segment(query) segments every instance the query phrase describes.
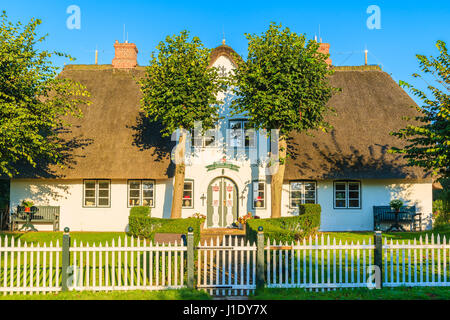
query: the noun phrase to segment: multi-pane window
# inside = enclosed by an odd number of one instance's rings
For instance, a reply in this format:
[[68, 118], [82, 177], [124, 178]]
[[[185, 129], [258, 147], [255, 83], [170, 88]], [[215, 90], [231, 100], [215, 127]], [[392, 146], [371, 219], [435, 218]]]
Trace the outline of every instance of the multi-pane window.
[[183, 200], [182, 204], [183, 208], [193, 208], [193, 196], [194, 186], [193, 181], [185, 181], [184, 186], [183, 196]]
[[229, 120], [230, 132], [230, 147], [244, 148], [243, 147], [250, 148], [248, 147], [254, 148], [256, 145], [256, 131], [250, 127], [248, 121], [242, 120]]
[[192, 147], [203, 147], [201, 148], [210, 147], [215, 147], [216, 145], [216, 141], [217, 127], [216, 129], [212, 129], [206, 130], [204, 134], [202, 134], [202, 130], [198, 129], [199, 130], [191, 130], [191, 143]]
[[290, 181], [290, 208], [296, 208], [300, 204], [316, 203], [316, 182], [312, 181]]
[[265, 182], [263, 181], [254, 181], [253, 184], [253, 208], [265, 208], [266, 191], [265, 190]]
[[84, 207], [110, 207], [110, 180], [84, 180], [84, 196], [83, 203]]
[[336, 181], [334, 184], [334, 202], [335, 200], [334, 207], [337, 208], [361, 208], [361, 199], [360, 182], [356, 181]]
[[154, 207], [154, 187], [155, 183], [151, 180], [129, 180], [128, 185], [128, 203], [130, 207], [137, 206], [147, 206]]

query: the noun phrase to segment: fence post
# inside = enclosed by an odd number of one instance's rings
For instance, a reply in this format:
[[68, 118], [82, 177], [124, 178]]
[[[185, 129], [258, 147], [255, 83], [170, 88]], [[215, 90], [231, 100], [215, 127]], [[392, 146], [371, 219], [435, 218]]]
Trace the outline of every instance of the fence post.
[[256, 285], [257, 289], [263, 288], [265, 284], [264, 271], [265, 264], [264, 263], [264, 238], [263, 227], [259, 225], [258, 229], [257, 240], [257, 264], [256, 269], [257, 273], [256, 278]]
[[[382, 287], [382, 274], [383, 263], [382, 258], [383, 260], [382, 249], [382, 232], [380, 231], [375, 231], [374, 238], [375, 249], [374, 256], [374, 263], [377, 268], [377, 270], [375, 270], [376, 289], [381, 289]], [[376, 273], [379, 272], [379, 274]]]
[[193, 228], [189, 226], [188, 230], [187, 241], [187, 287], [191, 289], [194, 289], [194, 239]]
[[68, 227], [64, 228], [64, 229], [62, 245], [62, 271], [61, 275], [62, 283], [62, 291], [68, 291], [68, 277], [69, 273], [70, 257], [70, 251], [69, 253], [70, 245], [70, 236], [69, 231], [71, 230]]

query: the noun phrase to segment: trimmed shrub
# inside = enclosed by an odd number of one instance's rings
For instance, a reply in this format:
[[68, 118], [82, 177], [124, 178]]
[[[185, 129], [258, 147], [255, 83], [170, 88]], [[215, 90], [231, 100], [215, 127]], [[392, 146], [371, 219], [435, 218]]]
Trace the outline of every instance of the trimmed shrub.
[[154, 218], [136, 215], [130, 215], [129, 220], [129, 234], [135, 237], [143, 237], [153, 241], [154, 239], [155, 233], [172, 233], [187, 234], [189, 226], [193, 228], [195, 244], [198, 244], [200, 240], [200, 225], [205, 220], [196, 218], [178, 219], [174, 219]]
[[139, 216], [150, 217], [151, 215], [151, 208], [147, 206], [138, 206], [136, 207], [132, 207], [130, 210], [130, 216]]
[[252, 219], [247, 222], [246, 235], [247, 239], [251, 241], [256, 241], [257, 234], [259, 226], [262, 226], [264, 232], [265, 240], [270, 239], [270, 243], [274, 240], [277, 242], [291, 242], [300, 240], [313, 234], [320, 228], [320, 216], [321, 210], [320, 205], [309, 205], [302, 205], [300, 210], [301, 214], [297, 216], [277, 218], [261, 219]]
[[300, 215], [307, 214], [316, 214], [320, 215], [321, 213], [321, 208], [320, 204], [303, 204], [299, 205], [299, 213]]

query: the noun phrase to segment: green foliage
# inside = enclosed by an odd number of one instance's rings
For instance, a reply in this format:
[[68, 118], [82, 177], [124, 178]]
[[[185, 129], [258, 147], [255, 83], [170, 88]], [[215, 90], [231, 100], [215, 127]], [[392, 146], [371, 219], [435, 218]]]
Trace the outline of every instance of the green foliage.
[[22, 204], [22, 206], [30, 208], [31, 207], [34, 205], [34, 202], [30, 200], [23, 200], [21, 204]]
[[299, 213], [300, 215], [307, 214], [319, 214], [319, 216], [321, 212], [321, 208], [320, 204], [299, 204]]
[[150, 217], [151, 213], [151, 208], [147, 206], [138, 206], [136, 207], [132, 207], [130, 210], [130, 216], [137, 216]]
[[129, 234], [135, 237], [143, 237], [152, 240], [154, 240], [155, 233], [174, 233], [187, 234], [188, 227], [192, 227], [194, 230], [194, 242], [197, 244], [200, 240], [200, 226], [204, 221], [204, 219], [193, 218], [181, 219], [169, 219], [155, 218], [139, 216], [129, 216]]
[[193, 129], [195, 121], [201, 121], [204, 129], [213, 128], [218, 119], [218, 106], [220, 102], [216, 98], [217, 93], [221, 90], [225, 80], [220, 77], [217, 68], [209, 68], [210, 49], [205, 48], [198, 37], [193, 37], [189, 43], [189, 32], [183, 30], [179, 35], [169, 36], [157, 46], [158, 53], [152, 53], [150, 62], [146, 70], [146, 75], [140, 82], [143, 95], [141, 102], [142, 108], [148, 117], [164, 124], [164, 135], [169, 135], [181, 128], [188, 130]]
[[403, 201], [398, 199], [395, 199], [390, 201], [390, 206], [394, 211], [398, 211], [402, 208], [403, 204]]
[[336, 88], [330, 87], [327, 76], [333, 73], [325, 61], [329, 56], [316, 51], [320, 45], [312, 40], [307, 42], [305, 35], [299, 35], [286, 28], [282, 30], [280, 26], [271, 23], [269, 28], [262, 36], [246, 34], [248, 41], [248, 61], [238, 61], [238, 67], [233, 78], [235, 85], [234, 91], [237, 96], [232, 105], [236, 114], [245, 113], [249, 116], [249, 125], [258, 129], [280, 129], [280, 137], [285, 137], [293, 130], [300, 132], [319, 128], [325, 130], [330, 127], [323, 119], [326, 112], [333, 109], [326, 105]]
[[418, 124], [410, 124], [405, 128], [391, 134], [407, 141], [409, 143], [403, 148], [393, 148], [389, 152], [402, 154], [410, 166], [418, 166], [435, 172], [444, 177], [450, 177], [450, 97], [449, 93], [450, 85], [450, 59], [447, 48], [446, 43], [442, 41], [437, 41], [436, 46], [439, 52], [439, 56], [435, 57], [427, 57], [423, 55], [416, 55], [423, 75], [413, 74], [413, 77], [422, 79], [427, 82], [424, 76], [431, 76], [435, 83], [426, 87], [432, 96], [427, 96], [425, 92], [403, 81], [399, 82], [404, 87], [410, 89], [412, 93], [420, 99], [424, 104], [420, 107], [416, 108], [421, 114], [413, 119], [420, 123]]
[[1, 180], [0, 178], [0, 210], [9, 206], [10, 198], [10, 181], [8, 180]]
[[15, 24], [9, 21], [4, 11], [0, 17], [0, 175], [5, 174], [11, 176], [18, 173], [16, 163], [23, 163], [30, 164], [35, 167], [40, 160], [63, 165], [63, 151], [66, 146], [58, 136], [58, 131], [70, 124], [63, 118], [69, 115], [77, 117], [81, 117], [80, 105], [89, 104], [86, 98], [90, 95], [81, 84], [70, 80], [57, 77], [58, 68], [53, 66], [50, 59], [54, 56], [66, 57], [72, 60], [71, 56], [58, 52], [52, 52], [38, 49], [42, 44], [46, 36], [39, 37], [36, 32], [37, 27], [41, 24], [40, 20], [33, 19], [26, 25], [22, 25], [19, 21]]
[[[278, 243], [279, 241], [286, 242], [298, 241], [315, 233], [320, 228], [320, 210], [312, 209], [309, 213], [305, 213], [298, 216], [266, 219], [252, 219], [247, 222], [246, 233], [247, 240], [256, 241], [256, 237], [258, 232], [258, 227], [262, 226], [263, 228], [265, 239], [270, 239], [271, 243], [274, 239]], [[308, 207], [311, 208], [318, 208], [316, 207]]]

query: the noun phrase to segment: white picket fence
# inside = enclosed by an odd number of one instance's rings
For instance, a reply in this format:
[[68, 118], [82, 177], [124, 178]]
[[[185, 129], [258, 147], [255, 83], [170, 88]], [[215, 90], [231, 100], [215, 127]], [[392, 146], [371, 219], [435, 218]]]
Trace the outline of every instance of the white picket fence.
[[367, 278], [369, 267], [372, 263], [372, 258], [375, 247], [370, 239], [367, 245], [364, 240], [362, 244], [358, 243], [337, 243], [335, 238], [332, 242], [328, 236], [325, 242], [323, 235], [320, 239], [316, 236], [314, 240], [310, 236], [308, 242], [305, 238], [303, 242], [278, 244], [274, 241], [271, 243], [269, 239], [265, 248], [266, 268], [266, 283], [268, 288], [296, 288], [319, 289], [344, 288], [367, 287]]
[[52, 241], [48, 247], [45, 243], [43, 246], [32, 244], [22, 243], [20, 239], [17, 241], [13, 238], [4, 237], [3, 243], [0, 237], [0, 261], [3, 265], [0, 268], [0, 283], [3, 283], [0, 287], [0, 292], [7, 293], [25, 293], [56, 292], [61, 291], [60, 277], [61, 271], [61, 258], [62, 248], [57, 240], [54, 245]]
[[405, 241], [388, 241], [386, 238], [383, 245], [384, 265], [384, 280], [383, 285], [388, 287], [407, 286], [450, 286], [450, 242], [447, 242], [445, 236], [441, 239], [439, 235], [435, 238], [432, 234], [430, 239], [426, 235], [424, 241], [421, 236], [417, 242], [417, 239]]
[[233, 236], [229, 235], [222, 238], [211, 239], [209, 243], [205, 241], [197, 247], [197, 288], [206, 290], [212, 295], [249, 295], [256, 287], [255, 281], [256, 271], [256, 244], [252, 244], [241, 237]]
[[[185, 287], [185, 264], [187, 247], [182, 243], [168, 244], [154, 244], [131, 238], [130, 242], [126, 237], [123, 243], [120, 237], [117, 243], [113, 240], [111, 244], [90, 245], [85, 243], [74, 241], [69, 250], [70, 254], [70, 260], [68, 286], [70, 290], [110, 291], [117, 290], [148, 290], [177, 289]], [[3, 264], [0, 274], [0, 292], [7, 293], [19, 293], [54, 292], [61, 291], [62, 251], [59, 241], [49, 246], [30, 245], [5, 237], [3, 244], [0, 239], [0, 260]]]
[[[239, 237], [224, 237], [197, 245], [197, 261], [187, 268], [188, 247], [182, 243], [171, 245], [149, 243], [140, 239], [122, 240], [96, 245], [73, 241], [68, 251], [70, 258], [68, 286], [70, 290], [110, 291], [117, 290], [147, 290], [176, 289], [186, 287], [189, 270], [196, 268], [197, 288], [206, 290], [215, 295], [249, 295], [256, 287], [258, 246]], [[372, 241], [351, 243], [333, 240], [322, 236], [292, 243], [276, 243], [270, 240], [264, 245], [265, 285], [270, 288], [302, 288], [310, 290], [330, 290], [346, 288], [375, 287], [375, 271], [374, 265], [375, 247]], [[432, 236], [414, 240], [389, 242], [386, 238], [381, 248], [383, 261], [381, 279], [384, 287], [409, 286], [450, 286], [450, 243], [444, 238]], [[62, 261], [63, 250], [59, 240], [41, 246], [22, 242], [11, 237], [0, 238], [0, 290], [3, 294], [22, 293], [57, 292], [62, 290]]]
[[[265, 246], [266, 270], [266, 285], [270, 288], [302, 288], [314, 290], [324, 290], [342, 288], [375, 287], [374, 246], [371, 240], [353, 243], [331, 241], [329, 237], [325, 240], [323, 236], [319, 239], [316, 235], [315, 239], [304, 240], [296, 243], [272, 243]], [[419, 240], [395, 242], [385, 239], [383, 246], [383, 268], [382, 279], [384, 287], [409, 286], [450, 286], [450, 245], [444, 237], [441, 242], [440, 236], [435, 237], [431, 235], [430, 240], [426, 236], [424, 242], [421, 237]]]

